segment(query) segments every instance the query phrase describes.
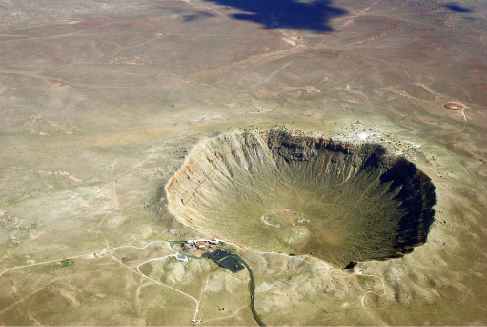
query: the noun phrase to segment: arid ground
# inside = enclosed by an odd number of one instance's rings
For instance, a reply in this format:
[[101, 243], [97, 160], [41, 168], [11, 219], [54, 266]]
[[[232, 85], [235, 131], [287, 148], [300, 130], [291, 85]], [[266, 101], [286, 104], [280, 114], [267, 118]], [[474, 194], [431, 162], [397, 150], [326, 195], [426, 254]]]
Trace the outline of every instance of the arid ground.
[[[267, 0], [81, 0], [63, 1], [0, 0], [0, 325], [257, 325], [250, 306], [249, 271], [245, 269], [234, 273], [205, 258], [196, 258], [203, 250], [183, 254], [173, 241], [220, 237], [219, 232], [181, 223], [193, 216], [173, 210], [166, 192], [168, 183], [178, 170], [188, 166], [188, 155], [199, 144], [224, 133], [277, 127], [323, 135], [336, 141], [378, 143], [391, 154], [405, 158], [430, 177], [436, 188], [436, 213], [426, 243], [395, 259], [359, 261], [355, 270], [346, 269], [311, 253], [291, 253], [272, 247], [274, 239], [253, 247], [251, 229], [242, 228], [242, 239], [227, 239], [227, 249], [234, 251], [251, 267], [255, 281], [255, 311], [266, 325], [487, 325], [487, 4], [479, 0], [448, 1], [444, 0]], [[286, 205], [296, 199], [308, 204], [305, 191], [286, 190], [281, 201], [264, 216], [248, 210], [249, 223], [273, 229], [291, 220], [305, 222], [310, 219]], [[213, 209], [225, 227], [222, 210], [236, 208], [230, 203], [211, 202], [217, 192], [213, 188], [203, 204], [207, 219]], [[344, 225], [338, 221], [328, 229], [321, 225], [324, 237], [339, 250]], [[347, 229], [347, 246], [354, 247], [353, 234]], [[354, 211], [347, 207], [335, 210]]]

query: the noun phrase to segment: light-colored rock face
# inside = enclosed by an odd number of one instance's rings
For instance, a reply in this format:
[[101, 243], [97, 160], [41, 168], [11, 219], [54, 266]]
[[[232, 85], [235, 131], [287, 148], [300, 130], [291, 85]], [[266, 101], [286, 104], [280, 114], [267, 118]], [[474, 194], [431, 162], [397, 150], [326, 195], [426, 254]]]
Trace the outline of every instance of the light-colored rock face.
[[234, 131], [198, 143], [187, 158], [183, 167], [177, 171], [166, 187], [171, 212], [182, 222], [187, 225], [250, 248], [258, 250], [292, 253], [308, 253], [339, 266], [345, 266], [349, 261], [387, 258], [405, 252], [425, 241], [434, 215], [435, 194], [433, 185], [428, 177], [405, 159], [386, 155], [382, 147], [372, 144], [341, 144], [318, 135], [277, 129], [258, 131]]

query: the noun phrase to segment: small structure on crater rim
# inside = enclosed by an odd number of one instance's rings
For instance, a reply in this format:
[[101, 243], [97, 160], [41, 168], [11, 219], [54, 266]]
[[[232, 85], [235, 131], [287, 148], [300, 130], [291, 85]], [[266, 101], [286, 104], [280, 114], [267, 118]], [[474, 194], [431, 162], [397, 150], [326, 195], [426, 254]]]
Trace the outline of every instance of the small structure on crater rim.
[[[350, 262], [397, 257], [424, 243], [434, 218], [434, 206], [436, 202], [435, 188], [430, 178], [406, 159], [388, 154], [382, 146], [369, 143], [339, 143], [316, 133], [307, 133], [282, 129], [238, 131], [222, 134], [214, 138], [200, 141], [190, 153], [183, 166], [174, 175], [166, 186], [170, 210], [182, 223], [256, 250], [309, 254], [340, 267], [344, 267]], [[306, 224], [295, 223], [306, 220]]]

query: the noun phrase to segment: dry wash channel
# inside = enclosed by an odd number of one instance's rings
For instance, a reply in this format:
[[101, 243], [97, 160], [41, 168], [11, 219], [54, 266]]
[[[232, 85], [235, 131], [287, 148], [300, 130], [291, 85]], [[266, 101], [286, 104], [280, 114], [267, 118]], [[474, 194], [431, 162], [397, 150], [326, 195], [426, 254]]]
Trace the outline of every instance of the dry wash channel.
[[352, 261], [388, 258], [401, 255], [426, 241], [429, 229], [434, 219], [434, 206], [436, 202], [435, 188], [430, 179], [412, 163], [401, 157], [386, 154], [385, 149], [379, 145], [367, 143], [360, 144], [340, 143], [323, 137], [316, 133], [306, 133], [281, 129], [238, 131], [222, 134], [214, 138], [200, 141], [186, 159], [184, 166], [177, 171], [166, 187], [171, 212], [184, 224], [252, 249], [277, 252], [310, 254], [340, 267]]

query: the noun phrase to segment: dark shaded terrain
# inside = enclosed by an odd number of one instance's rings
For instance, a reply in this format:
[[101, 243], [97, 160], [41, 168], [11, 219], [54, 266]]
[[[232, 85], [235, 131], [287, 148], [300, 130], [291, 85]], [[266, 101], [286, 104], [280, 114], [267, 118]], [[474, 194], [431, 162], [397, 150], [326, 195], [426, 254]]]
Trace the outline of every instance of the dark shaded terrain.
[[463, 13], [469, 13], [473, 12], [473, 10], [468, 8], [464, 7], [455, 4], [451, 4], [443, 6], [453, 11]]
[[263, 25], [266, 29], [289, 28], [289, 29], [310, 30], [321, 32], [332, 31], [334, 30], [329, 22], [332, 18], [345, 15], [349, 12], [331, 5], [333, 2], [329, 0], [324, 0], [307, 3], [299, 2], [291, 0], [251, 0], [247, 1], [235, 0], [207, 0], [223, 6], [228, 6], [245, 11], [250, 13], [245, 13], [233, 14], [232, 17], [236, 19], [254, 22]]

